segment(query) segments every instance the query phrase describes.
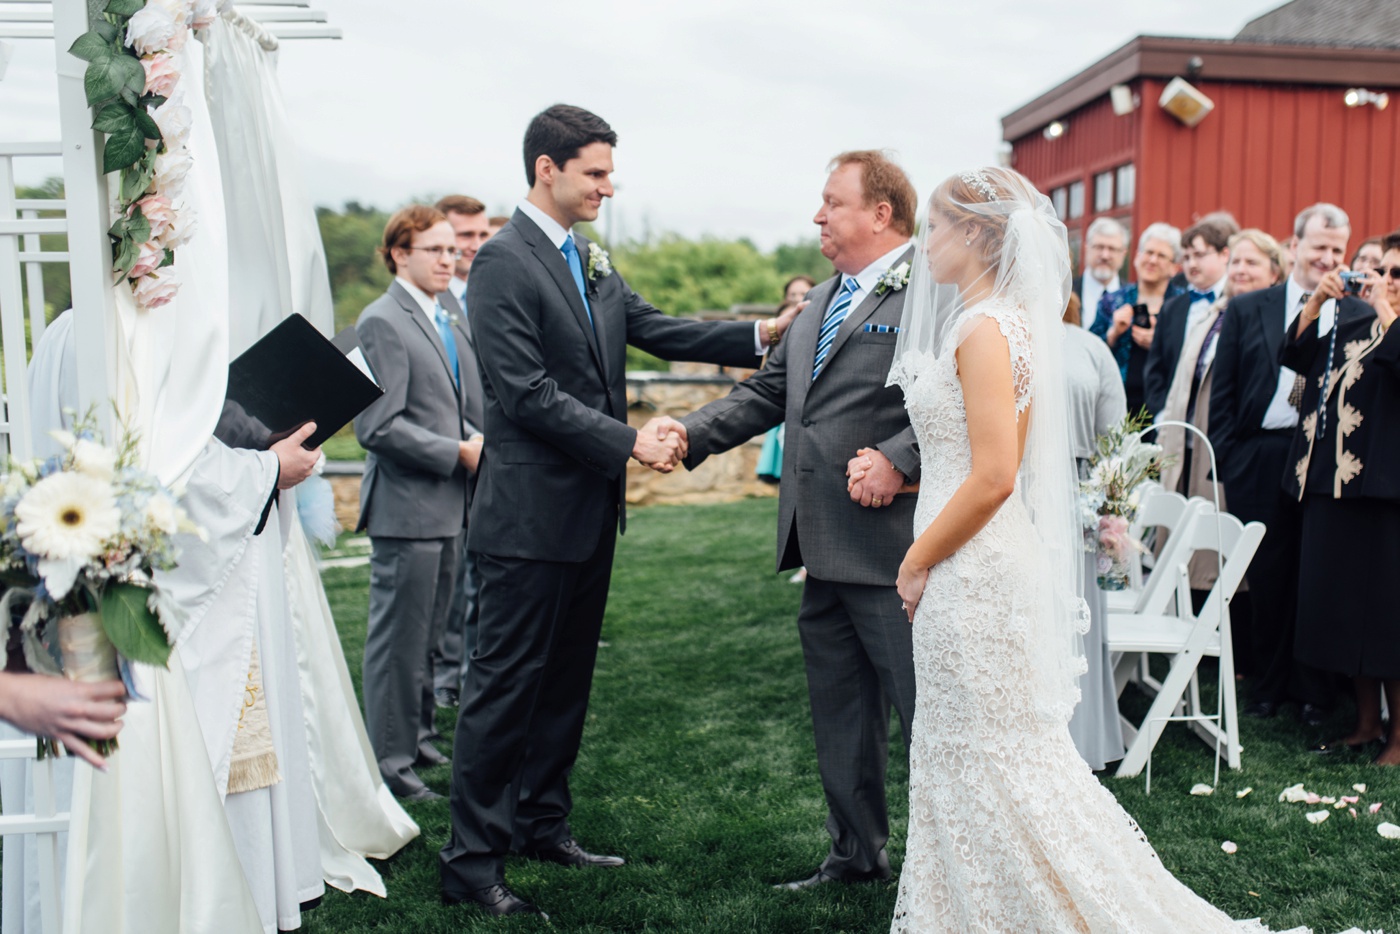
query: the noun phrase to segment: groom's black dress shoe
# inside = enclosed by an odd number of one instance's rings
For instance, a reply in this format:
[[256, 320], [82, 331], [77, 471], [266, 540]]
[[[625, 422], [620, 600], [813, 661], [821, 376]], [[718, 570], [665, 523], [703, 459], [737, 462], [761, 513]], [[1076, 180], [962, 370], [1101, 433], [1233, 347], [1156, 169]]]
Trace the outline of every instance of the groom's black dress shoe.
[[502, 882], [489, 887], [469, 892], [462, 896], [456, 896], [446, 892], [442, 892], [442, 900], [446, 905], [475, 904], [492, 916], [503, 916], [515, 914], [535, 914], [547, 921], [549, 917], [535, 905], [518, 897]]
[[414, 768], [425, 767], [431, 767], [449, 764], [453, 760], [430, 745], [419, 748]]
[[569, 838], [559, 844], [549, 847], [528, 851], [525, 855], [532, 858], [572, 867], [617, 867], [625, 864], [625, 860], [620, 857], [587, 853], [574, 838]]
[[800, 891], [813, 888], [827, 883], [852, 883], [887, 881], [892, 877], [888, 870], [879, 871], [865, 875], [853, 876], [836, 876], [830, 874], [820, 867], [815, 874], [807, 878], [779, 884], [773, 887], [777, 890]]

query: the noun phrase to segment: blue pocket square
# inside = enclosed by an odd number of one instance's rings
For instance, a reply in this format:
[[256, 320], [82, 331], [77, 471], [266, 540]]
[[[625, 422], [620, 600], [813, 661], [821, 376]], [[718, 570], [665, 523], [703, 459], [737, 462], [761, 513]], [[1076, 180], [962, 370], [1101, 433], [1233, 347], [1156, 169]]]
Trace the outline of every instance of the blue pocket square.
[[865, 333], [890, 333], [899, 334], [901, 329], [897, 326], [878, 324], [866, 323], [863, 328]]

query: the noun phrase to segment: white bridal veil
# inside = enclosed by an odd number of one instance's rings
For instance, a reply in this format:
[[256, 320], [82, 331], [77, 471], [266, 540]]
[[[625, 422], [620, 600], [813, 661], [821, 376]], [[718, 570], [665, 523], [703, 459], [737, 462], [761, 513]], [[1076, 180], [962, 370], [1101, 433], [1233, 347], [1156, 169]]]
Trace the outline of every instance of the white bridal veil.
[[[1077, 487], [1069, 428], [1062, 317], [1070, 292], [1070, 258], [1065, 227], [1056, 217], [1049, 200], [1013, 169], [990, 167], [952, 176], [935, 189], [920, 223], [917, 254], [888, 381], [909, 393], [927, 357], [954, 352], [984, 318], [981, 309], [997, 305], [1023, 317], [1029, 337], [1030, 379], [1030, 423], [1018, 484], [1053, 575], [1053, 604], [1032, 629], [1037, 707], [1046, 718], [1067, 721], [1079, 699], [1078, 677], [1085, 669], [1081, 636], [1087, 630], [1088, 612], [1082, 597], [1083, 548], [1076, 507]], [[1027, 387], [1017, 385], [1018, 399]]]

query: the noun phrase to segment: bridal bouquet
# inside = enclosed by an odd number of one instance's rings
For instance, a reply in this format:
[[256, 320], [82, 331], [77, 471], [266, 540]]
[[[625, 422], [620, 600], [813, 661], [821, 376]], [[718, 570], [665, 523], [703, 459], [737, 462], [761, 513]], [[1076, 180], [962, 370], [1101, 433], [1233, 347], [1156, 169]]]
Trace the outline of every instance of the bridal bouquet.
[[1128, 417], [1098, 438], [1097, 452], [1091, 461], [1087, 477], [1080, 483], [1080, 500], [1086, 536], [1086, 550], [1094, 554], [1099, 586], [1106, 590], [1120, 590], [1126, 587], [1133, 558], [1144, 546], [1129, 534], [1129, 527], [1136, 516], [1143, 484], [1158, 479], [1164, 464], [1161, 446], [1144, 442], [1141, 435], [1151, 422], [1145, 411]]
[[[165, 666], [182, 616], [153, 579], [152, 572], [175, 567], [177, 554], [172, 537], [181, 532], [199, 533], [173, 495], [153, 475], [136, 466], [136, 439], [128, 431], [117, 449], [106, 446], [90, 415], [70, 431], [53, 433], [66, 450], [60, 455], [24, 463], [11, 460], [0, 486], [0, 580], [6, 591], [0, 602], [0, 632], [7, 636], [18, 610], [27, 603], [20, 625], [24, 658], [30, 671], [89, 682], [125, 676], [124, 660]], [[39, 756], [58, 753], [54, 740], [40, 738]], [[103, 756], [116, 748], [116, 740], [92, 742]]]

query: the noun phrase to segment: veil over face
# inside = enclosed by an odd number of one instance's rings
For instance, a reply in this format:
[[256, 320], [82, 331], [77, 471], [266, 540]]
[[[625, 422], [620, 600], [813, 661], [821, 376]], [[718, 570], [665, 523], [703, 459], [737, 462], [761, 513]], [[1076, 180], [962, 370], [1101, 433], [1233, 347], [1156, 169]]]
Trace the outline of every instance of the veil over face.
[[961, 343], [998, 308], [998, 320], [1019, 319], [1029, 337], [1030, 385], [1017, 387], [1017, 397], [1029, 399], [1018, 418], [1031, 418], [1017, 483], [1045, 552], [1051, 560], [1055, 603], [1034, 632], [1037, 709], [1048, 718], [1067, 721], [1079, 699], [1078, 677], [1085, 669], [1081, 637], [1089, 622], [1083, 598], [1083, 536], [1077, 510], [1077, 476], [1070, 436], [1062, 316], [1071, 291], [1071, 266], [1066, 229], [1055, 215], [1049, 200], [1017, 172], [1006, 168], [989, 167], [949, 176], [931, 195], [917, 235], [917, 253], [888, 381], [909, 393], [929, 359], [956, 352]]

